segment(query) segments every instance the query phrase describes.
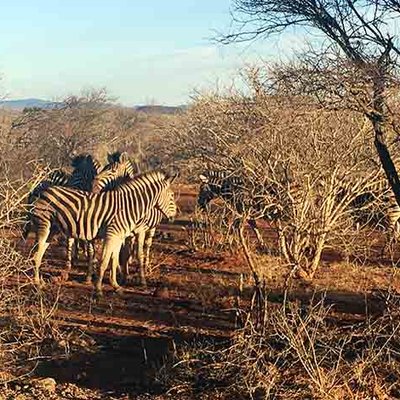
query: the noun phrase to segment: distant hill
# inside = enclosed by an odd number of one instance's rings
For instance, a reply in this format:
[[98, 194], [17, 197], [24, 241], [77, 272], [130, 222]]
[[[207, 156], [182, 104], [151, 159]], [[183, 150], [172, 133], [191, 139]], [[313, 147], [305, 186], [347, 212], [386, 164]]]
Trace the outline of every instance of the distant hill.
[[6, 100], [0, 101], [0, 108], [16, 110], [22, 110], [25, 108], [35, 108], [48, 109], [56, 107], [60, 103], [52, 102], [45, 100], [33, 98], [28, 99], [12, 100]]
[[[29, 99], [10, 100], [6, 100], [0, 101], [0, 109], [13, 110], [17, 111], [21, 111], [26, 108], [32, 108], [49, 109], [59, 107], [62, 103], [45, 100], [34, 98], [27, 98]], [[186, 106], [174, 106], [152, 105], [142, 105], [138, 106], [133, 107], [136, 111], [141, 112], [148, 114], [175, 114], [184, 111], [186, 108]]]
[[176, 114], [185, 110], [187, 106], [174, 106], [152, 105], [142, 105], [140, 106], [136, 106], [135, 109], [136, 111], [143, 112], [149, 114]]

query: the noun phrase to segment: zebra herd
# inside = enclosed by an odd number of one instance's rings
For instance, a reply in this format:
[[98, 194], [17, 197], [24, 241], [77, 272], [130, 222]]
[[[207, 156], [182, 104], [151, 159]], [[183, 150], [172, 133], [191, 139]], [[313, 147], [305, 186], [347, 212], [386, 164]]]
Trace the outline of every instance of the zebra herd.
[[[48, 246], [48, 236], [56, 230], [63, 233], [68, 239], [67, 268], [70, 268], [71, 244], [75, 240], [82, 240], [88, 243], [88, 264], [87, 281], [92, 281], [94, 259], [93, 240], [99, 238], [104, 240], [102, 255], [95, 285], [98, 295], [102, 295], [102, 282], [106, 269], [111, 261], [110, 281], [114, 289], [120, 290], [116, 277], [120, 254], [125, 271], [129, 260], [131, 240], [124, 240], [137, 236], [141, 283], [145, 284], [145, 264], [143, 246], [146, 241], [146, 258], [148, 256], [155, 228], [164, 216], [170, 219], [175, 217], [177, 209], [171, 185], [176, 177], [171, 177], [160, 171], [151, 171], [137, 174], [133, 165], [125, 155], [118, 154], [104, 169], [93, 174], [85, 168], [80, 172], [77, 167], [68, 179], [61, 180], [57, 174], [41, 184], [31, 192], [29, 199], [32, 203], [29, 213], [29, 220], [25, 228], [25, 238], [31, 229], [36, 232], [35, 277], [36, 284], [40, 285], [39, 271], [43, 256]], [[79, 182], [80, 186], [71, 187], [71, 181]]]
[[[28, 222], [25, 227], [25, 238], [32, 229], [36, 232], [35, 275], [35, 282], [40, 285], [40, 276], [39, 271], [43, 256], [48, 246], [48, 238], [52, 233], [61, 232], [67, 237], [67, 254], [66, 269], [68, 274], [71, 268], [73, 248], [77, 249], [80, 240], [85, 244], [88, 261], [86, 282], [92, 282], [94, 267], [94, 240], [100, 238], [104, 241], [95, 287], [98, 294], [102, 295], [102, 283], [105, 272], [111, 262], [110, 282], [114, 289], [120, 289], [117, 279], [117, 271], [119, 267], [125, 278], [129, 276], [129, 263], [132, 253], [132, 247], [135, 242], [141, 284], [146, 285], [145, 273], [148, 266], [151, 246], [156, 229], [163, 218], [173, 219], [177, 213], [177, 207], [171, 185], [175, 178], [160, 171], [151, 171], [139, 173], [137, 166], [129, 159], [126, 153], [117, 152], [108, 156], [108, 164], [103, 168], [91, 155], [80, 155], [72, 161], [73, 171], [70, 175], [61, 170], [57, 170], [50, 174], [48, 179], [42, 182], [30, 192], [28, 202], [30, 206]], [[208, 171], [199, 176], [201, 181], [197, 204], [202, 210], [206, 210], [210, 201], [218, 197], [229, 203], [239, 214], [244, 212], [243, 182], [240, 178], [225, 171]], [[399, 230], [400, 208], [387, 190], [385, 211], [389, 237], [397, 238]], [[271, 219], [277, 216], [277, 207], [272, 203], [266, 208], [259, 205], [256, 200], [253, 205], [255, 209], [260, 208], [262, 217]], [[375, 194], [370, 192], [354, 202], [353, 207], [358, 209], [364, 202], [376, 198]], [[255, 218], [249, 217], [247, 221], [255, 233], [260, 245], [264, 245], [261, 235], [258, 231]], [[266, 195], [276, 196], [272, 187], [266, 189]]]

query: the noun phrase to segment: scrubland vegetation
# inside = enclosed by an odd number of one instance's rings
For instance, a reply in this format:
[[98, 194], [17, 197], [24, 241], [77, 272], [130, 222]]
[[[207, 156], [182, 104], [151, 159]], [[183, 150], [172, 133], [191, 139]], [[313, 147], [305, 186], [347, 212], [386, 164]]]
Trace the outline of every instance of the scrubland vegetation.
[[[390, 214], [400, 205], [400, 182], [397, 174], [400, 118], [397, 38], [384, 18], [394, 18], [400, 10], [397, 0], [358, 3], [354, 2], [252, 1], [235, 0], [236, 12], [249, 18], [243, 26], [259, 21], [253, 31], [244, 30], [224, 36], [223, 43], [275, 33], [296, 24], [320, 30], [328, 42], [288, 63], [243, 69], [244, 88], [197, 95], [186, 109], [173, 114], [148, 114], [116, 105], [103, 89], [69, 97], [54, 110], [32, 109], [1, 115], [0, 254], [0, 325], [0, 397], [38, 398], [48, 391], [55, 398], [268, 399], [400, 399], [399, 275], [398, 223], [390, 225]], [[130, 285], [121, 297], [107, 292], [104, 300], [94, 299], [91, 289], [79, 282], [79, 268], [68, 283], [58, 279], [63, 267], [59, 252], [47, 260], [47, 288], [39, 290], [33, 286], [31, 256], [19, 234], [25, 218], [25, 198], [32, 187], [55, 168], [69, 169], [72, 156], [88, 152], [104, 163], [107, 153], [118, 149], [126, 152], [143, 169], [162, 168], [181, 173], [176, 189], [181, 215], [160, 239], [154, 252], [149, 289]], [[241, 184], [231, 201], [216, 200], [207, 214], [195, 207], [201, 174], [208, 170], [223, 171]], [[58, 385], [34, 387], [38, 377], [64, 377]], [[247, 222], [256, 220], [264, 242], [257, 241]], [[60, 366], [77, 371], [76, 377], [55, 374]]]
[[[89, 151], [104, 162], [106, 151], [125, 150], [136, 160], [149, 166], [181, 171], [179, 192], [192, 191], [192, 205], [182, 204], [182, 218], [190, 221], [182, 233], [186, 239], [171, 253], [158, 255], [152, 274], [154, 284], [162, 287], [167, 277], [156, 270], [181, 251], [199, 253], [199, 265], [207, 266], [208, 255], [220, 254], [237, 260], [232, 267], [238, 278], [229, 284], [223, 277], [197, 286], [190, 295], [206, 309], [212, 308], [223, 317], [223, 306], [218, 312], [220, 300], [229, 298], [233, 308], [230, 333], [218, 340], [200, 332], [178, 341], [162, 362], [150, 367], [154, 376], [145, 389], [151, 393], [157, 388], [160, 398], [307, 398], [335, 399], [394, 398], [399, 396], [399, 340], [397, 254], [396, 243], [383, 258], [381, 254], [386, 234], [385, 199], [378, 197], [360, 208], [352, 207], [355, 199], [385, 185], [385, 179], [371, 141], [371, 124], [358, 112], [327, 109], [305, 97], [272, 95], [259, 89], [260, 72], [252, 70], [247, 73], [248, 91], [244, 94], [239, 91], [202, 95], [195, 99], [187, 111], [172, 115], [149, 115], [112, 105], [103, 92], [68, 99], [63, 108], [52, 110], [28, 110], [3, 119], [2, 132], [1, 239], [1, 366], [1, 377], [5, 396], [18, 391], [44, 361], [69, 358], [81, 350], [77, 338], [90, 334], [65, 322], [60, 324], [59, 300], [66, 288], [53, 279], [49, 281], [46, 289], [39, 291], [30, 282], [32, 273], [29, 253], [20, 250], [20, 229], [24, 219], [24, 200], [29, 190], [53, 168], [69, 168], [70, 156]], [[200, 172], [211, 169], [228, 171], [242, 179], [244, 212], [240, 214], [228, 203], [217, 201], [208, 216], [193, 209]], [[246, 223], [247, 217], [255, 217], [261, 226], [266, 248], [259, 248]], [[28, 385], [26, 398], [49, 389]], [[99, 392], [89, 394], [82, 389], [81, 396], [104, 396]], [[171, 299], [168, 294], [162, 301], [168, 303]], [[362, 276], [367, 283], [359, 285]]]

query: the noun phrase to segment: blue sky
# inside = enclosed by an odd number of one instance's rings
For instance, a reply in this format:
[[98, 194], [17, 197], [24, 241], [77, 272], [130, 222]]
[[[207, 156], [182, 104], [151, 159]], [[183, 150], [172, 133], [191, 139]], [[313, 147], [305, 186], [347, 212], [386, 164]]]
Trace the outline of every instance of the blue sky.
[[2, 22], [0, 26], [0, 58], [1, 92], [11, 99], [34, 97], [46, 99], [59, 99], [66, 95], [79, 93], [82, 89], [106, 87], [111, 95], [117, 97], [119, 102], [126, 105], [141, 104], [153, 102], [160, 104], [182, 104], [187, 102], [194, 90], [204, 90], [230, 84], [241, 66], [247, 63], [259, 62], [261, 58], [274, 59], [281, 57], [301, 42], [301, 36], [292, 34], [264, 42], [251, 44], [222, 46], [211, 41], [217, 31], [227, 32], [231, 21], [229, 0], [51, 0], [19, 0], [2, 2]]

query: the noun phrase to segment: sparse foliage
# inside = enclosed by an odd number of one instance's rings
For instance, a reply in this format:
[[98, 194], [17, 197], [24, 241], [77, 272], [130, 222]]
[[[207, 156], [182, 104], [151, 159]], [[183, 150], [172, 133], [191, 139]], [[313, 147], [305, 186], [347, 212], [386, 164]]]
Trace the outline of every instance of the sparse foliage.
[[[393, 81], [397, 81], [398, 64], [397, 59], [400, 53], [394, 19], [399, 17], [397, 1], [376, 0], [370, 1], [349, 0], [344, 2], [340, 0], [327, 1], [273, 0], [234, 0], [234, 19], [237, 23], [233, 32], [227, 34], [220, 39], [226, 44], [237, 40], [250, 40], [281, 32], [293, 26], [301, 26], [324, 35], [327, 40], [321, 40], [314, 53], [307, 57], [306, 80], [308, 92], [319, 98], [331, 100], [344, 97], [346, 103], [356, 104], [370, 121], [373, 128], [376, 149], [390, 185], [400, 206], [400, 181], [388, 148], [389, 127], [393, 127], [387, 92]], [[339, 64], [341, 73], [330, 74]], [[302, 76], [299, 70], [295, 75], [295, 79]], [[328, 78], [328, 87], [324, 83], [324, 79]]]

